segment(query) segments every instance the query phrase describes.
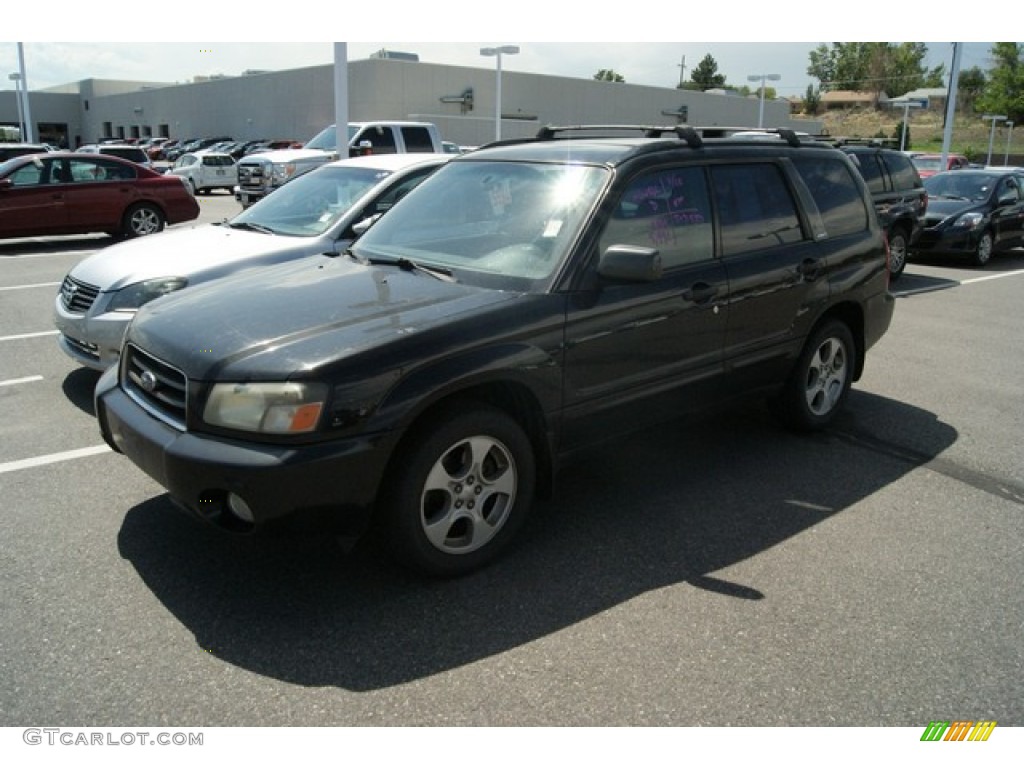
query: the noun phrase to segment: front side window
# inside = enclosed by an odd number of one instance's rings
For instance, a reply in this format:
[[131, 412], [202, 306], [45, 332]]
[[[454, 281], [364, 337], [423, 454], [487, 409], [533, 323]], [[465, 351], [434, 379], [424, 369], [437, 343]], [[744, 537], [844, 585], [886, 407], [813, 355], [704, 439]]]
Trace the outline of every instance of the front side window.
[[836, 158], [816, 157], [796, 157], [793, 161], [799, 174], [807, 186], [819, 209], [827, 235], [832, 237], [861, 232], [868, 227], [869, 215], [863, 198], [847, 164]]
[[797, 211], [789, 188], [779, 167], [769, 163], [712, 166], [711, 170], [714, 196], [719, 218], [723, 256], [737, 255], [802, 241], [803, 235]]
[[644, 174], [629, 184], [618, 204], [614, 209], [600, 241], [602, 251], [613, 245], [635, 245], [658, 249], [665, 269], [677, 266], [712, 259], [714, 251], [712, 215], [704, 169], [700, 167], [683, 167], [661, 170]]

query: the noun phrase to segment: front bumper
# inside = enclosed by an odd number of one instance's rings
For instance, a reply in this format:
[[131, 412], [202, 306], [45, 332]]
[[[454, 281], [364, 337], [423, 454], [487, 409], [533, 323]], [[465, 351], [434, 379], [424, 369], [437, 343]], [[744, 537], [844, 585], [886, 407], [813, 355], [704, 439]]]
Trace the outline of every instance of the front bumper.
[[117, 362], [125, 332], [134, 316], [132, 312], [109, 312], [93, 316], [89, 314], [74, 314], [66, 311], [59, 295], [55, 299], [53, 318], [56, 327], [59, 332], [58, 344], [62, 351], [81, 365], [100, 371], [105, 370]]
[[[96, 413], [104, 440], [116, 451], [123, 454], [168, 491], [178, 505], [198, 517], [227, 530], [245, 533], [285, 522], [307, 528], [327, 529], [353, 536], [362, 533], [368, 521], [392, 446], [389, 436], [361, 436], [324, 443], [288, 446], [247, 443], [215, 436], [176, 430], [151, 416], [118, 386], [116, 366], [105, 373], [96, 386]], [[244, 521], [229, 505], [230, 493], [244, 501], [253, 519]]]
[[924, 229], [920, 236], [914, 244], [913, 249], [919, 253], [967, 255], [972, 254], [977, 248], [978, 242], [984, 229], [980, 227], [969, 229], [962, 227], [957, 228], [935, 229]]

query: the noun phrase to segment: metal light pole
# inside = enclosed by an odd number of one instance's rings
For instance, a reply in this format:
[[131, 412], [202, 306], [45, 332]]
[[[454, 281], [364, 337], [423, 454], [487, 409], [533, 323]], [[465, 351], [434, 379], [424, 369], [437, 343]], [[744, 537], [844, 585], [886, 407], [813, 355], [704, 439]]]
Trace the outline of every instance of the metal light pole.
[[906, 147], [906, 142], [907, 128], [909, 116], [909, 110], [913, 108], [922, 108], [923, 105], [915, 101], [907, 100], [902, 101], [895, 101], [891, 102], [891, 106], [902, 106], [904, 109], [904, 115], [903, 119], [900, 146], [900, 152], [904, 151]]
[[24, 142], [25, 132], [23, 108], [20, 83], [20, 73], [11, 73], [8, 78], [15, 83], [16, 99], [18, 114], [18, 119], [19, 139]]
[[999, 121], [1005, 121], [1009, 118], [1004, 115], [983, 115], [983, 120], [991, 120], [992, 123], [990, 133], [990, 138], [986, 163], [986, 165], [991, 165], [991, 159], [993, 148], [994, 137], [996, 122]]
[[759, 108], [758, 129], [763, 127], [766, 81], [777, 81], [781, 79], [780, 74], [760, 74], [758, 75], [748, 75], [748, 81], [755, 82], [759, 80], [761, 82]]
[[501, 63], [503, 54], [514, 55], [520, 53], [520, 47], [515, 45], [505, 45], [497, 47], [486, 47], [480, 49], [480, 55], [489, 57], [492, 56], [496, 57], [496, 82], [495, 105], [495, 141], [500, 140], [501, 136], [501, 86], [502, 82], [501, 75]]
[[1011, 139], [1014, 122], [1015, 121], [1009, 120], [1006, 123], [1008, 130], [1006, 149], [1004, 157], [1004, 165], [1009, 165], [1009, 156], [1011, 145]]
[[22, 140], [29, 143], [34, 143], [35, 139], [34, 130], [32, 124], [30, 109], [28, 85], [25, 70], [23, 44], [19, 42], [18, 46], [19, 68], [20, 76], [21, 96], [23, 100], [25, 131], [22, 136]]

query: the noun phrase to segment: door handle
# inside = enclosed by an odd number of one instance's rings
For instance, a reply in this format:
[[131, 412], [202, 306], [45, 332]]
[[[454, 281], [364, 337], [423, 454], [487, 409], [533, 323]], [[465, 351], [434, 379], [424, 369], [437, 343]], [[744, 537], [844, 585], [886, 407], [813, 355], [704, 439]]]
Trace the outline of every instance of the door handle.
[[715, 297], [717, 290], [714, 286], [702, 282], [695, 284], [683, 292], [682, 297], [685, 301], [690, 301], [697, 304], [705, 304]]
[[799, 275], [809, 282], [816, 280], [821, 275], [821, 268], [818, 260], [808, 258], [801, 262], [796, 270]]

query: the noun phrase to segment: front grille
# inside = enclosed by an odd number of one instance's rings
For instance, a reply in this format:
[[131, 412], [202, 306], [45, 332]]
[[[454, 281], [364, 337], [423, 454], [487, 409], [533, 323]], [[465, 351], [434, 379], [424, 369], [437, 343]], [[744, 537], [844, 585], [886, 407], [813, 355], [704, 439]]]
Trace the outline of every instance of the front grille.
[[262, 185], [263, 181], [263, 169], [262, 165], [238, 165], [238, 178], [240, 186], [253, 186], [258, 187]]
[[129, 343], [124, 350], [125, 359], [121, 371], [121, 384], [127, 394], [148, 412], [177, 429], [185, 430], [186, 421], [187, 389], [188, 385], [187, 378], [181, 371], [157, 359]]
[[74, 279], [67, 275], [61, 285], [60, 292], [62, 304], [67, 311], [81, 314], [85, 314], [92, 306], [99, 292], [99, 288]]

